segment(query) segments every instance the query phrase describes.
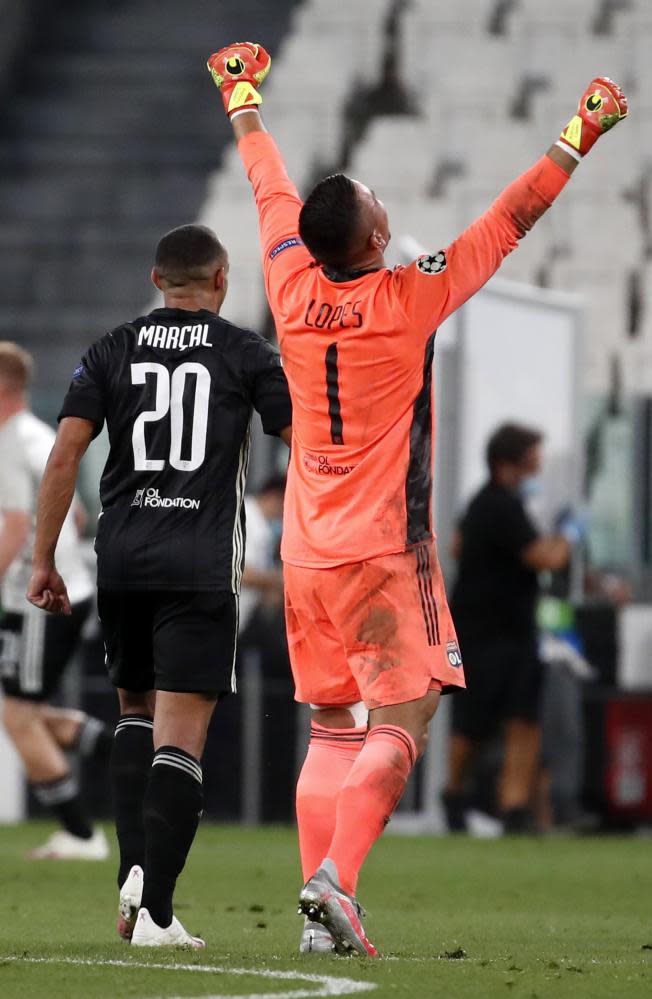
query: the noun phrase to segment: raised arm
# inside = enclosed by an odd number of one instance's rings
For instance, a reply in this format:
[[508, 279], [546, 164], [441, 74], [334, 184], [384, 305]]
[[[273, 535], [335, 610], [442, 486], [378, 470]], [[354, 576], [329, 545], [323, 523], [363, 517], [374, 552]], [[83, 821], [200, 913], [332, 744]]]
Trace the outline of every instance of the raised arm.
[[444, 252], [448, 267], [447, 300], [438, 322], [443, 320], [477, 292], [498, 269], [507, 255], [517, 248], [519, 242], [542, 216], [562, 191], [579, 163], [568, 154], [554, 144], [545, 156], [507, 187], [484, 214], [468, 227]]
[[414, 320], [419, 331], [427, 335], [481, 288], [562, 191], [576, 167], [600, 136], [628, 114], [627, 101], [618, 86], [607, 78], [595, 78], [580, 100], [577, 113], [562, 132], [560, 138], [537, 163], [506, 188], [486, 212], [447, 248], [431, 255], [425, 255], [397, 274], [397, 284], [407, 312]]
[[[238, 142], [238, 149], [252, 186], [259, 216], [261, 247], [263, 253], [273, 261], [286, 249], [301, 247], [302, 264], [306, 256], [310, 258], [299, 237], [299, 216], [303, 203], [294, 184], [289, 178], [281, 155], [272, 137], [264, 127], [258, 111], [254, 110], [245, 112], [233, 122], [233, 130]], [[279, 245], [288, 240], [288, 245]]]
[[258, 88], [269, 71], [271, 59], [263, 47], [252, 43], [236, 43], [212, 55], [208, 61], [208, 68], [221, 93], [225, 110], [231, 121], [239, 152], [253, 188], [259, 216], [260, 239], [266, 283], [273, 300], [290, 274], [310, 263], [311, 258], [299, 237], [299, 218], [302, 202], [295, 186], [288, 176], [282, 157], [274, 141], [263, 125], [258, 109], [262, 101]]

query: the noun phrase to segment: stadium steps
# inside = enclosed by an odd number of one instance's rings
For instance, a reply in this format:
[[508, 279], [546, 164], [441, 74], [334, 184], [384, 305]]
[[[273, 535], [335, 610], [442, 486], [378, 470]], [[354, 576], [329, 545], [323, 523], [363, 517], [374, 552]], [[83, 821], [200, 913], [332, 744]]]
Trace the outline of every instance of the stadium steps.
[[[117, 141], [117, 137], [99, 136], [91, 137], [83, 136], [73, 142], [68, 137], [58, 135], [48, 138], [31, 135], [19, 135], [10, 139], [0, 137], [0, 186], [3, 182], [3, 170], [23, 170], [27, 172], [37, 169], [48, 173], [54, 166], [74, 169], [82, 166], [90, 170], [109, 167], [114, 170], [123, 167], [152, 170], [161, 166], [174, 167], [180, 170], [195, 166], [207, 172], [215, 168], [219, 161], [220, 151], [227, 138], [216, 134], [213, 144], [207, 146], [205, 133], [198, 130], [194, 137], [185, 139], [177, 144], [159, 135], [148, 140], [146, 144], [140, 141]], [[155, 183], [151, 193], [155, 197]]]
[[[394, 234], [409, 226], [417, 241], [425, 244], [435, 189], [440, 196], [434, 201], [445, 220], [459, 221], [458, 232], [483, 212], [502, 188], [543, 154], [573, 112], [576, 98], [594, 75], [610, 75], [621, 82], [631, 97], [632, 121], [601, 142], [599, 152], [582, 164], [578, 179], [502, 267], [504, 277], [585, 294], [587, 308], [585, 374], [592, 389], [607, 385], [612, 357], [627, 349], [632, 337], [652, 343], [652, 294], [648, 261], [651, 253], [652, 153], [652, 4], [647, 0], [518, 0], [501, 6], [500, 31], [494, 30], [499, 3], [492, 7], [488, 24], [486, 0], [465, 0], [447, 6], [416, 0], [404, 9], [401, 50], [404, 83], [411, 87], [417, 124], [373, 123], [357, 148], [353, 162], [362, 179], [369, 181], [388, 206]], [[415, 81], [409, 68], [413, 51], [428, 52], [428, 78]], [[423, 186], [431, 170], [432, 182]]]
[[594, 31], [600, 11], [601, 0], [545, 0], [545, 4], [537, 0], [519, 0], [513, 19], [512, 26], [517, 29], [520, 22], [535, 25], [554, 25], [565, 30], [578, 28], [584, 36]]
[[399, 246], [406, 236], [417, 242], [424, 252], [436, 252], [450, 244], [462, 232], [463, 224], [460, 208], [455, 202], [437, 198], [420, 199], [392, 198], [383, 198], [390, 219], [392, 234], [392, 243]]
[[[89, 171], [72, 169], [52, 170], [46, 174], [40, 171], [26, 176], [6, 173], [0, 188], [0, 216], [3, 220], [21, 222], [63, 219], [68, 224], [80, 221], [110, 220], [117, 224], [147, 220], [158, 221], [161, 217], [160, 204], [149, 197], [152, 180], [138, 170], [122, 171], [119, 177], [106, 170]], [[158, 172], [156, 180], [157, 192], [162, 200], [173, 206], [176, 217], [182, 219], [192, 218], [196, 212], [197, 190], [204, 182], [204, 175], [200, 170], [180, 172], [170, 168]]]
[[89, 3], [84, 0], [59, 0], [48, 5], [37, 32], [20, 59], [20, 72], [0, 109], [0, 264], [4, 278], [0, 292], [0, 337], [20, 340], [37, 355], [38, 389], [65, 372], [64, 385], [79, 348], [129, 316], [141, 313], [153, 297], [149, 276], [154, 245], [166, 229], [197, 218], [211, 173], [219, 166], [224, 150], [232, 145], [231, 131], [205, 68], [206, 57], [222, 43], [253, 30], [274, 53], [288, 28], [297, 0], [277, 0], [273, 7], [262, 0], [241, 0], [238, 8], [208, 0], [134, 0], [128, 3]]

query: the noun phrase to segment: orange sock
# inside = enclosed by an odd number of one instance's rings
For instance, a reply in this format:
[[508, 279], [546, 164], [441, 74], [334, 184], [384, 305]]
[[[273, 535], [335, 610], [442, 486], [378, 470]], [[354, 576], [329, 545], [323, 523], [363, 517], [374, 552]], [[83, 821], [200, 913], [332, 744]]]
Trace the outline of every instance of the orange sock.
[[373, 843], [378, 839], [391, 816], [403, 793], [407, 779], [416, 761], [417, 751], [413, 738], [401, 727], [390, 725], [379, 725], [369, 731], [365, 744], [340, 791], [337, 804], [335, 831], [325, 856], [336, 865], [340, 886], [349, 894], [355, 896], [359, 871]]
[[311, 736], [307, 754], [298, 780], [296, 794], [296, 807], [299, 837], [299, 844], [304, 881], [311, 877], [325, 856], [334, 832], [337, 800], [339, 792], [363, 746], [367, 728], [332, 729], [321, 726], [313, 722], [311, 726]]

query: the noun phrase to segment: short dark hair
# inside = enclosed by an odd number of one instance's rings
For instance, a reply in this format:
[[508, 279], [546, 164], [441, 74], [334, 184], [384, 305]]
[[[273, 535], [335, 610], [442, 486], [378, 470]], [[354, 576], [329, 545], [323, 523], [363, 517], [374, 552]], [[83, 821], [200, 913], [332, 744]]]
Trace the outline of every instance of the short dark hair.
[[521, 462], [530, 448], [541, 443], [544, 435], [538, 430], [513, 423], [505, 423], [496, 429], [488, 441], [486, 452], [487, 465], [492, 473], [496, 465], [501, 463], [516, 464]]
[[226, 251], [214, 232], [204, 225], [188, 224], [176, 228], [165, 234], [157, 245], [155, 257], [155, 270], [169, 284], [179, 286], [204, 278], [206, 268], [225, 259]]
[[335, 267], [346, 266], [355, 238], [360, 216], [360, 211], [355, 182], [343, 174], [339, 173], [327, 177], [318, 183], [306, 199], [299, 216], [299, 231], [301, 238], [311, 254], [318, 262]]

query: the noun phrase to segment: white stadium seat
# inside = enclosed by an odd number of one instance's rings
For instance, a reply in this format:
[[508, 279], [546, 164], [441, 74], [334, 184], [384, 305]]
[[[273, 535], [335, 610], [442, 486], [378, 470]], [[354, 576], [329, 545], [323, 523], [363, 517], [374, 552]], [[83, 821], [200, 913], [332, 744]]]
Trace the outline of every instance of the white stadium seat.
[[469, 36], [486, 34], [489, 21], [495, 7], [495, 0], [455, 0], [451, 3], [434, 3], [430, 0], [411, 0], [410, 9], [415, 21], [424, 25], [431, 25], [444, 30], [452, 27]]
[[599, 0], [539, 0], [519, 0], [514, 15], [514, 21], [538, 24], [554, 24], [569, 29], [578, 28], [584, 36], [593, 25], [598, 10]]
[[398, 246], [404, 237], [409, 236], [417, 242], [424, 252], [434, 253], [447, 246], [462, 232], [464, 225], [459, 206], [447, 200], [433, 198], [425, 199], [384, 199], [388, 213], [393, 242]]
[[381, 198], [394, 188], [423, 195], [434, 170], [435, 159], [428, 138], [424, 123], [415, 118], [380, 117], [373, 121], [364, 142], [359, 146], [349, 167], [350, 173], [375, 190]]

